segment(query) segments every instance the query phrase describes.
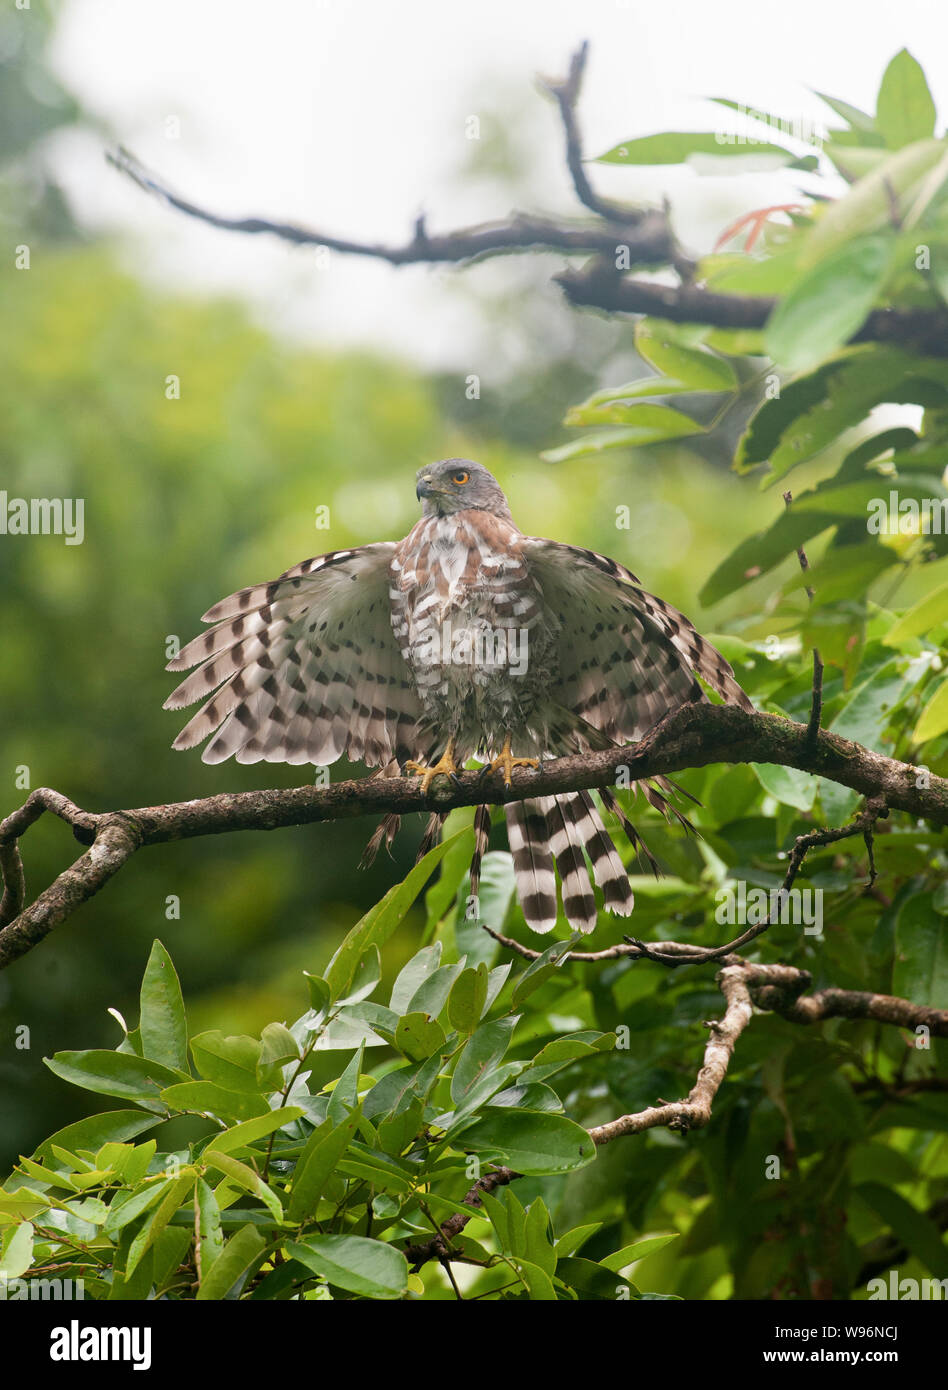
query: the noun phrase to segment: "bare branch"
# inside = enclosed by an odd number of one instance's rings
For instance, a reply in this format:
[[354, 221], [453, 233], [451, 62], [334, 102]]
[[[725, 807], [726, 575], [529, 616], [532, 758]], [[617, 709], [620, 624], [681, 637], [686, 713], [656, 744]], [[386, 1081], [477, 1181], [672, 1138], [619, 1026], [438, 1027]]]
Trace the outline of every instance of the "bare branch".
[[[380, 259], [392, 265], [431, 263], [469, 263], [494, 255], [541, 251], [591, 255], [593, 260], [581, 270], [569, 269], [554, 277], [572, 304], [618, 313], [645, 314], [680, 322], [695, 322], [723, 328], [763, 329], [777, 302], [774, 298], [712, 292], [693, 282], [697, 264], [683, 253], [672, 231], [667, 201], [660, 210], [635, 207], [598, 195], [586, 175], [576, 109], [588, 51], [586, 42], [573, 55], [566, 78], [543, 82], [559, 107], [566, 140], [566, 160], [577, 197], [598, 219], [595, 223], [573, 224], [532, 214], [513, 213], [509, 220], [486, 223], [435, 236], [428, 234], [423, 217], [416, 220], [412, 238], [402, 245], [347, 239], [320, 230], [261, 217], [226, 217], [176, 193], [121, 146], [105, 155], [114, 167], [174, 209], [217, 228], [252, 235], [271, 234], [296, 245], [320, 245], [344, 254]], [[948, 356], [948, 312], [922, 308], [873, 310], [851, 341], [897, 342], [936, 357]], [[615, 268], [619, 247], [626, 249], [628, 264], [668, 266], [678, 273], [678, 283], [664, 284], [621, 274]]]
[[321, 230], [259, 217], [225, 217], [173, 192], [163, 181], [146, 170], [130, 151], [120, 148], [106, 154], [107, 161], [141, 187], [181, 213], [218, 228], [251, 235], [270, 234], [296, 245], [316, 245], [345, 254], [382, 260], [394, 266], [439, 263], [467, 263], [500, 254], [513, 254], [546, 250], [570, 254], [602, 254], [614, 260], [619, 245], [628, 246], [631, 260], [648, 264], [668, 263], [672, 249], [667, 221], [662, 211], [642, 210], [623, 224], [557, 221], [538, 215], [513, 212], [509, 220], [484, 223], [437, 236], [427, 232], [423, 218], [417, 219], [411, 239], [400, 245], [358, 241], [335, 236]]
[[581, 203], [601, 218], [623, 224], [634, 225], [641, 220], [643, 210], [599, 196], [591, 186], [584, 167], [583, 148], [576, 111], [589, 48], [588, 41], [584, 41], [571, 59], [568, 75], [565, 79], [543, 79], [543, 85], [556, 101], [559, 108], [566, 141], [566, 160], [576, 193]]
[[[512, 788], [506, 790], [499, 772], [485, 779], [476, 771], [462, 775], [459, 786], [435, 784], [425, 797], [416, 779], [371, 777], [329, 786], [231, 793], [178, 803], [97, 814], [80, 810], [59, 793], [45, 788], [34, 791], [23, 805], [0, 824], [0, 866], [7, 877], [6, 909], [22, 908], [0, 931], [0, 969], [20, 957], [101, 886], [139, 846], [240, 830], [260, 830], [368, 815], [421, 812], [611, 786], [716, 763], [772, 762], [826, 777], [880, 802], [942, 826], [948, 825], [948, 781], [935, 776], [920, 778], [914, 766], [891, 759], [824, 730], [812, 744], [806, 726], [774, 716], [727, 706], [692, 704], [673, 712], [635, 745], [546, 761], [539, 770], [515, 769]], [[70, 822], [77, 840], [96, 849], [108, 829], [104, 854], [84, 855], [29, 907], [21, 908], [23, 890], [16, 859], [10, 847], [45, 809]], [[852, 826], [839, 831], [815, 831], [816, 836], [842, 838], [855, 832]]]
[[[612, 273], [611, 268], [595, 262], [580, 271], [568, 269], [554, 277], [570, 301], [579, 306], [599, 308], [610, 313], [648, 315], [680, 323], [698, 323], [726, 329], [763, 330], [779, 300], [771, 297], [716, 292], [691, 283], [665, 284]], [[881, 309], [872, 311], [850, 342], [888, 342], [911, 347], [931, 357], [948, 357], [948, 312], [920, 307], [911, 309]]]

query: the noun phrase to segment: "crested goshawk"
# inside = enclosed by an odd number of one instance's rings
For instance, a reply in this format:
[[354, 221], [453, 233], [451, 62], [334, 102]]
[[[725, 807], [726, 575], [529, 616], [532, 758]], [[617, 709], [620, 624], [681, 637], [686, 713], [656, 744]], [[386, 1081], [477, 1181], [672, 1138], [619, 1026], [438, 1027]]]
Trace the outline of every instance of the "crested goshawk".
[[[698, 677], [727, 702], [753, 708], [724, 657], [672, 606], [644, 591], [629, 569], [592, 551], [521, 533], [514, 522], [504, 494], [487, 468], [454, 457], [420, 469], [416, 482], [423, 515], [405, 539], [333, 552], [302, 561], [273, 581], [244, 589], [210, 607], [203, 620], [215, 625], [189, 643], [167, 667], [175, 672], [197, 666], [165, 702], [172, 710], [205, 700], [175, 741], [175, 749], [190, 749], [212, 734], [202, 760], [327, 765], [344, 756], [394, 776], [404, 767], [421, 775], [426, 790], [433, 776], [454, 774], [473, 756], [501, 769], [508, 784], [512, 767], [558, 756], [634, 742], [680, 705], [708, 700]], [[558, 914], [554, 862], [559, 872], [565, 917], [574, 929], [592, 930], [597, 912], [587, 857], [607, 910], [627, 916], [634, 902], [629, 878], [589, 791], [508, 802], [505, 813], [518, 893], [526, 921], [538, 933], [551, 930]], [[471, 892], [476, 895], [490, 824], [488, 808], [477, 807]], [[618, 799], [608, 788], [600, 794], [637, 848], [644, 848]], [[638, 783], [651, 803], [668, 814], [667, 780]], [[370, 852], [393, 839], [400, 818], [389, 814], [370, 840]], [[422, 849], [436, 841], [445, 815], [432, 814]]]

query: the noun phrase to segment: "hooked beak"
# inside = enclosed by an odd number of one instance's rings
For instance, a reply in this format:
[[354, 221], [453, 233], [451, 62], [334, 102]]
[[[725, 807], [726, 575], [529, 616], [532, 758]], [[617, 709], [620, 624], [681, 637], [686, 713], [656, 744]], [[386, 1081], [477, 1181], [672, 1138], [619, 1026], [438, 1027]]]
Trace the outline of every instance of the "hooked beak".
[[432, 480], [430, 475], [423, 475], [417, 480], [416, 491], [416, 496], [419, 500], [434, 495], [434, 490], [432, 486]]

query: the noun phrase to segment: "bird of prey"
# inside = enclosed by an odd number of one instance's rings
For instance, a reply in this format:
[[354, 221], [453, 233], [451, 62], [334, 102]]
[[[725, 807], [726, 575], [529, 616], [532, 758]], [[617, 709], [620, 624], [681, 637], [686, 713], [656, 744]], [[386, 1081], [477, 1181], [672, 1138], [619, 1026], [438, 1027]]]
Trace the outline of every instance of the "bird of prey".
[[[173, 743], [188, 750], [210, 736], [202, 760], [329, 765], [341, 757], [379, 769], [377, 776], [420, 775], [425, 791], [437, 775], [455, 776], [471, 757], [502, 771], [508, 786], [513, 768], [572, 753], [633, 743], [679, 705], [708, 700], [699, 678], [727, 702], [753, 708], [725, 659], [671, 606], [646, 592], [624, 566], [590, 550], [524, 534], [517, 528], [501, 488], [486, 467], [452, 457], [419, 469], [416, 488], [423, 515], [403, 541], [370, 544], [306, 559], [271, 582], [245, 588], [209, 608], [203, 620], [214, 625], [183, 648], [167, 669], [193, 670], [165, 702], [170, 709], [205, 701]], [[566, 920], [576, 930], [591, 931], [598, 916], [593, 880], [608, 911], [627, 916], [634, 903], [629, 877], [589, 791], [507, 802], [505, 814], [518, 894], [526, 922], [536, 932], [548, 932], [557, 921], [556, 864]], [[475, 896], [491, 823], [487, 805], [476, 808], [471, 890]], [[640, 786], [652, 805], [685, 821], [666, 799], [671, 783], [656, 777]], [[637, 850], [645, 849], [614, 793], [600, 793]], [[386, 815], [369, 843], [369, 855], [394, 838], [400, 817]], [[432, 814], [421, 850], [437, 841], [445, 814]]]

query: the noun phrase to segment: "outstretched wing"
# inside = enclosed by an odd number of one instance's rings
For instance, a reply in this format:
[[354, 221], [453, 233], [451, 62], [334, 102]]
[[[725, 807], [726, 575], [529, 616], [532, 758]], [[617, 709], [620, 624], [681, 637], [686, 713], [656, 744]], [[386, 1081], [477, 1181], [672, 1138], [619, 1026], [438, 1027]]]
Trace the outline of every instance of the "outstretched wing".
[[635, 576], [617, 562], [594, 552], [540, 538], [524, 538], [524, 553], [531, 573], [543, 591], [544, 600], [559, 625], [559, 680], [548, 690], [551, 697], [618, 744], [639, 739], [674, 707], [707, 699], [697, 675], [726, 701], [750, 710], [751, 702], [737, 683], [728, 662], [677, 610], [643, 590]]
[[206, 700], [175, 740], [175, 749], [189, 749], [214, 733], [202, 755], [205, 762], [217, 763], [234, 754], [239, 762], [331, 763], [343, 755], [374, 767], [417, 753], [416, 731], [423, 712], [411, 674], [395, 642], [390, 620], [389, 565], [395, 544], [379, 543], [307, 559], [272, 582], [244, 589], [210, 607], [202, 620], [216, 624], [191, 642], [166, 667], [174, 672], [198, 666], [165, 701], [165, 708], [175, 709]]

